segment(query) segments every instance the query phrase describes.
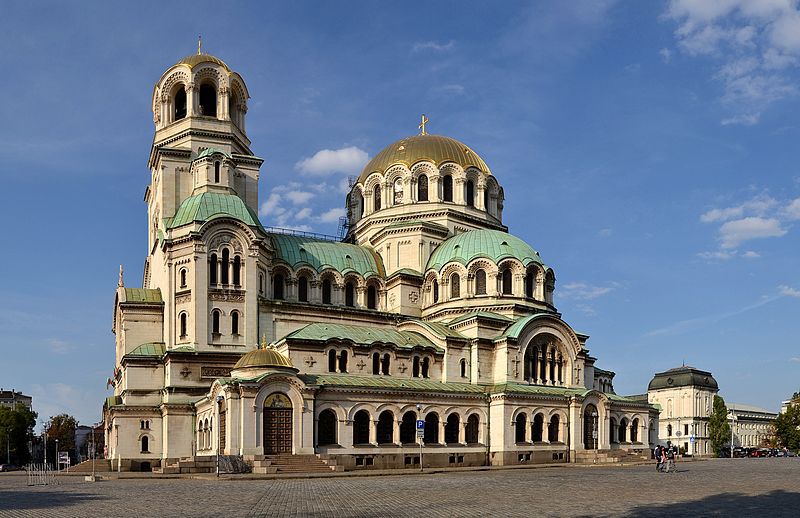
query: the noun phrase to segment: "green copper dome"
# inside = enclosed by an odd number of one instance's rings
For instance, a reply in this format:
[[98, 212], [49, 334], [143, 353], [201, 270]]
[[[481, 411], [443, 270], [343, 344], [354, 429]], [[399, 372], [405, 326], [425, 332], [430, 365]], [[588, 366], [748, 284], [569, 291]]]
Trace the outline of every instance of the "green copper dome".
[[168, 224], [168, 229], [176, 228], [194, 222], [204, 222], [217, 217], [230, 217], [241, 221], [250, 226], [257, 227], [264, 230], [256, 214], [248, 208], [243, 200], [237, 195], [207, 192], [203, 192], [189, 197], [182, 202], [175, 215]]
[[516, 258], [526, 266], [533, 262], [544, 266], [538, 253], [530, 246], [520, 239], [507, 233], [494, 230], [474, 230], [459, 234], [446, 240], [437, 247], [429, 258], [426, 269], [438, 270], [449, 262], [455, 261], [465, 265], [477, 258], [482, 257], [497, 263], [506, 258]]

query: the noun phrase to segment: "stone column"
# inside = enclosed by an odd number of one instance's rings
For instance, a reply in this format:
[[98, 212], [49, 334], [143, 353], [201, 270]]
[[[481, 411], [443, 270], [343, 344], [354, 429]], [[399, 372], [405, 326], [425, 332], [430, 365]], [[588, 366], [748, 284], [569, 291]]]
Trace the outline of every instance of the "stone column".
[[192, 117], [199, 113], [199, 100], [196, 95], [196, 89], [194, 83], [188, 83], [185, 88], [186, 93], [187, 113], [187, 117]]
[[377, 445], [377, 427], [378, 421], [376, 420], [370, 420], [370, 429], [369, 434], [370, 440], [370, 444], [375, 445]]

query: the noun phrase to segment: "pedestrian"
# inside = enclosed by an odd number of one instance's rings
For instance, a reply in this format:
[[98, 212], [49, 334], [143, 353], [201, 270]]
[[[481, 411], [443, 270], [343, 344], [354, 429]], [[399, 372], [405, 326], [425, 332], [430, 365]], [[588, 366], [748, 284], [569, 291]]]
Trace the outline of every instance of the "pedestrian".
[[672, 470], [674, 473], [675, 467], [675, 445], [668, 445], [666, 453], [666, 472], [668, 473]]

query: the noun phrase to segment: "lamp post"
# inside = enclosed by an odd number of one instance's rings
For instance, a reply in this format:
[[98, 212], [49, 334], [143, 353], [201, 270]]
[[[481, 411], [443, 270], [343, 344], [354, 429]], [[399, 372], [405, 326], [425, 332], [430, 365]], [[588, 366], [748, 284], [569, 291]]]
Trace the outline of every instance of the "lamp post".
[[7, 426], [5, 430], [6, 434], [7, 454], [7, 463], [10, 464], [10, 436], [8, 427]]
[[217, 426], [218, 432], [217, 440], [216, 469], [216, 476], [219, 477], [220, 475], [220, 458], [221, 436], [221, 429], [220, 414], [221, 416], [220, 408], [224, 400], [224, 396], [220, 394], [216, 398], [218, 414], [218, 422]]
[[55, 439], [56, 448], [55, 452], [56, 460], [56, 471], [57, 473], [60, 469], [59, 454], [59, 439]]
[[593, 437], [594, 441], [595, 459], [595, 464], [597, 463], [598, 451], [597, 453], [598, 445], [598, 413], [594, 410], [591, 415], [593, 419]]
[[44, 446], [43, 451], [44, 449], [44, 458], [45, 472], [47, 469], [47, 432], [43, 432]]
[[731, 459], [735, 458], [734, 457], [734, 433], [735, 415], [732, 410], [731, 413], [731, 438], [730, 445], [731, 455]]

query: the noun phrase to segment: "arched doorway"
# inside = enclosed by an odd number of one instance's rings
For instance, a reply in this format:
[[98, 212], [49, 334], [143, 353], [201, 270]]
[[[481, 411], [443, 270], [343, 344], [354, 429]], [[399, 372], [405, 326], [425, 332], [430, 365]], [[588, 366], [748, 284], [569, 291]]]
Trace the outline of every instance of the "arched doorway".
[[264, 402], [263, 417], [263, 436], [264, 454], [269, 455], [285, 453], [292, 453], [293, 410], [291, 401], [285, 394], [279, 393], [273, 393], [268, 396]]
[[598, 414], [597, 409], [594, 405], [590, 404], [585, 407], [583, 418], [583, 428], [584, 432], [583, 436], [584, 444], [584, 449], [591, 450], [596, 449], [597, 440], [599, 439], [597, 425], [599, 417]]

